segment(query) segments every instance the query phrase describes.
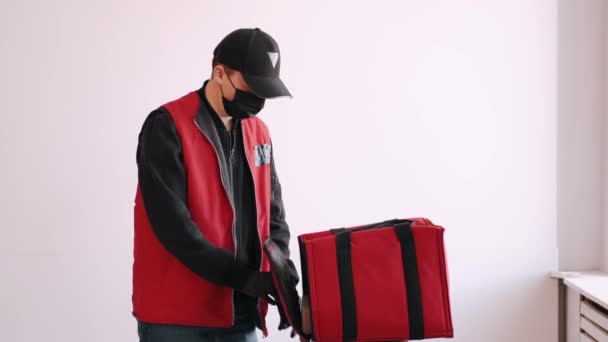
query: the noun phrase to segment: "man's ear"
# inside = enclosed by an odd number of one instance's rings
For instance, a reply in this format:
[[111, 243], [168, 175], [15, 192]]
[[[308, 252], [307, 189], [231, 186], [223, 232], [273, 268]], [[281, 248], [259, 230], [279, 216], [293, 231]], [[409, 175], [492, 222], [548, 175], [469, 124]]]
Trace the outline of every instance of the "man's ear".
[[213, 69], [212, 73], [212, 77], [217, 83], [221, 84], [222, 82], [223, 75], [225, 74], [226, 70], [224, 66], [220, 64], [217, 64]]

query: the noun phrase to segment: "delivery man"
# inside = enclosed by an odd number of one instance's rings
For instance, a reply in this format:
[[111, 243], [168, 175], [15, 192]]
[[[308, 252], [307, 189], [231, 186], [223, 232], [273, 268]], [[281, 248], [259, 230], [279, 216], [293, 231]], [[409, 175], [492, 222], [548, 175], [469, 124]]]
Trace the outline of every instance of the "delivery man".
[[[133, 312], [138, 324], [138, 334], [141, 342], [257, 341], [256, 327], [267, 337], [266, 317], [269, 303], [276, 305], [277, 295], [270, 272], [269, 262], [263, 248], [266, 239], [272, 239], [288, 257], [290, 232], [286, 222], [280, 184], [274, 162], [274, 150], [267, 126], [257, 115], [263, 109], [266, 99], [292, 96], [279, 77], [281, 55], [277, 43], [270, 35], [258, 28], [234, 30], [218, 44], [213, 53], [211, 77], [204, 82], [201, 88], [160, 106], [148, 115], [140, 132], [137, 151], [138, 178], [134, 214]], [[280, 330], [290, 326], [279, 304]], [[299, 279], [293, 262], [289, 260], [291, 277], [296, 285]]]

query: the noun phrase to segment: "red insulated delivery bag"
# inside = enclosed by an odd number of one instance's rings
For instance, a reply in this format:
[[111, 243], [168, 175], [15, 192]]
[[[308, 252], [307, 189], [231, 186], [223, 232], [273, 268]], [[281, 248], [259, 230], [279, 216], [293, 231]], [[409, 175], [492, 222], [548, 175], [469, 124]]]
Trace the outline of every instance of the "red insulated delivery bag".
[[265, 250], [269, 257], [273, 277], [277, 290], [281, 307], [295, 331], [299, 334], [320, 342], [345, 341], [390, 341], [453, 337], [453, 332], [449, 296], [448, 276], [443, 238], [444, 228], [436, 225], [426, 218], [391, 219], [373, 224], [332, 229], [298, 236], [301, 261], [303, 295], [300, 299], [287, 270], [287, 259], [270, 239], [265, 244]]

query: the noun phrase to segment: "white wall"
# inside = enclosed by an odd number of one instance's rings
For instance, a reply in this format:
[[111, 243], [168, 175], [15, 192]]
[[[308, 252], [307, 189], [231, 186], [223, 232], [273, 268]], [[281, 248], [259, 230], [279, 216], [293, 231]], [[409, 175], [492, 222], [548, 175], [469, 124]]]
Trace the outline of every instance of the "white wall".
[[[124, 1], [110, 0], [100, 2], [15, 0], [1, 3], [0, 16], [0, 89], [4, 110], [0, 118], [0, 193], [2, 238], [0, 242], [0, 341], [135, 341], [136, 327], [131, 311], [132, 210], [136, 178], [135, 151], [138, 131], [148, 111], [201, 85], [210, 71], [211, 50], [224, 35], [238, 27], [260, 27], [275, 36], [283, 52], [282, 74], [295, 98], [270, 101], [261, 115], [271, 128], [292, 236], [337, 226], [361, 224], [399, 216], [426, 216], [445, 227], [456, 341], [556, 341], [556, 287], [546, 274], [557, 267], [556, 207], [557, 119], [557, 2], [548, 0], [401, 1], [355, 4], [351, 1], [285, 3], [281, 2]], [[276, 332], [277, 314], [272, 310], [269, 341], [286, 341], [288, 332]], [[295, 260], [300, 260], [294, 238], [291, 245]]]
[[604, 251], [603, 226], [603, 205], [604, 179], [603, 175], [604, 151], [603, 135], [604, 129], [604, 85], [605, 43], [604, 0], [590, 0], [580, 1], [560, 0], [558, 14], [558, 193], [558, 219], [559, 265], [560, 270], [576, 270], [601, 269]]
[[604, 114], [604, 132], [602, 145], [604, 148], [603, 152], [604, 160], [604, 167], [603, 171], [604, 187], [603, 201], [604, 207], [604, 220], [603, 224], [604, 230], [604, 257], [603, 270], [608, 271], [608, 3], [604, 3], [604, 34], [603, 38], [604, 46], [604, 62], [603, 69], [604, 79], [603, 83], [604, 97], [604, 106], [603, 110]]

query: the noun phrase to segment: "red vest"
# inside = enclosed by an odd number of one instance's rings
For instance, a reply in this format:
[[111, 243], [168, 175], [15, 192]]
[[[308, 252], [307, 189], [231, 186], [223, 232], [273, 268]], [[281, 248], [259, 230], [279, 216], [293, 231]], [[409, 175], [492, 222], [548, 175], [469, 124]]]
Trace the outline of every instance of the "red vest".
[[[139, 320], [157, 323], [229, 328], [233, 323], [233, 288], [216, 285], [198, 276], [165, 249], [155, 236], [144, 208], [142, 197], [138, 185], [134, 210], [134, 248], [132, 314]], [[210, 140], [202, 133], [204, 129], [214, 129], [210, 127], [199, 128], [201, 121], [194, 122], [202, 103], [199, 96], [195, 91], [164, 105], [173, 118], [182, 145], [184, 162], [188, 179], [188, 205], [191, 216], [204, 236], [214, 245], [235, 252], [232, 232], [233, 212], [228, 195], [223, 186], [218, 158], [223, 156], [221, 151], [216, 152]], [[271, 144], [268, 129], [261, 119], [255, 116], [241, 121], [246, 156], [254, 181], [259, 239], [262, 247], [269, 234], [270, 200], [270, 163], [256, 163], [256, 152], [261, 146]], [[264, 336], [268, 335], [265, 319], [268, 309], [268, 302], [258, 298]], [[271, 271], [266, 255], [262, 253], [261, 271]]]

